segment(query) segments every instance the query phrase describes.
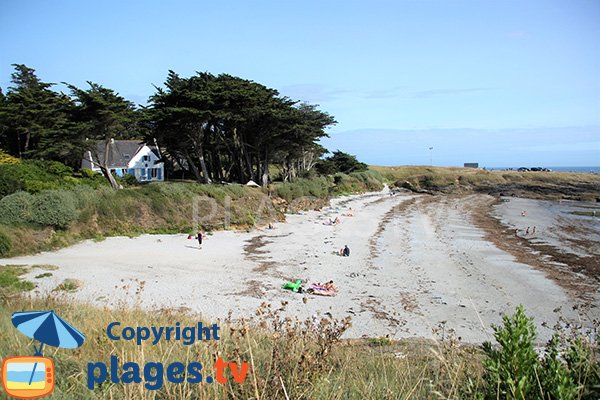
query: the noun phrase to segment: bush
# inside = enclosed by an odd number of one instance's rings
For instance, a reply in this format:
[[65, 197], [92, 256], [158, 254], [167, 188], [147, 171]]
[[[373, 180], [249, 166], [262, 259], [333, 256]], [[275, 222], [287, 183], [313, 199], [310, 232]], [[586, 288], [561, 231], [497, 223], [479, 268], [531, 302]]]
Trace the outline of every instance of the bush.
[[592, 343], [597, 337], [590, 341], [576, 332], [570, 339], [566, 339], [566, 351], [560, 352], [560, 336], [555, 334], [546, 347], [545, 356], [541, 358], [536, 352], [534, 346], [536, 335], [533, 319], [526, 316], [521, 304], [513, 316], [503, 316], [503, 326], [494, 327], [494, 336], [500, 347], [493, 347], [488, 341], [482, 345], [486, 358], [482, 361], [485, 368], [484, 382], [486, 398], [493, 399], [501, 398], [522, 399], [563, 399], [598, 398], [600, 382], [600, 366], [594, 352], [598, 343]]
[[52, 181], [34, 180], [27, 180], [23, 182], [23, 190], [24, 190], [30, 193], [38, 193], [45, 190], [49, 190], [56, 189], [59, 187], [56, 183]]
[[0, 256], [7, 256], [11, 249], [12, 243], [9, 237], [5, 234], [1, 232], [0, 233]]
[[81, 168], [79, 172], [83, 178], [90, 178], [92, 179], [101, 174], [99, 174], [96, 172], [90, 169], [86, 168]]
[[31, 218], [31, 212], [33, 199], [32, 195], [26, 192], [17, 192], [4, 197], [0, 201], [0, 223], [9, 225], [14, 224], [20, 224], [28, 222]]
[[52, 161], [26, 160], [15, 164], [0, 164], [0, 196], [5, 196], [23, 190], [32, 193], [38, 193], [47, 190], [56, 190], [70, 188], [79, 185], [87, 185], [95, 188], [106, 183], [102, 175], [89, 170], [82, 169], [81, 174], [82, 178], [75, 177], [71, 168], [59, 162]]
[[120, 182], [124, 184], [126, 186], [133, 186], [138, 184], [138, 182], [135, 176], [131, 174], [125, 174], [121, 179], [120, 177]]
[[16, 158], [8, 154], [1, 150], [0, 151], [0, 165], [5, 164], [15, 164], [19, 163], [19, 159]]
[[483, 343], [483, 349], [487, 357], [484, 361], [486, 372], [485, 378], [488, 385], [490, 398], [496, 398], [499, 392], [501, 398], [533, 399], [538, 394], [536, 372], [538, 368], [538, 358], [534, 346], [536, 335], [533, 319], [526, 316], [523, 308], [520, 304], [513, 316], [503, 316], [504, 325], [500, 327], [494, 327], [494, 336], [500, 347], [495, 349], [489, 342]]
[[51, 161], [47, 163], [46, 169], [50, 174], [57, 175], [62, 177], [67, 176], [71, 176], [73, 173], [73, 169], [70, 167], [66, 165], [59, 162], [53, 161]]
[[65, 229], [69, 227], [71, 223], [75, 220], [77, 215], [76, 202], [72, 193], [64, 191], [46, 191], [35, 196], [32, 205], [32, 211], [31, 222], [41, 225], [52, 226], [59, 229]]
[[11, 171], [12, 168], [7, 168], [4, 166], [0, 166], [0, 196], [3, 197], [10, 194], [14, 193], [23, 189], [23, 184]]

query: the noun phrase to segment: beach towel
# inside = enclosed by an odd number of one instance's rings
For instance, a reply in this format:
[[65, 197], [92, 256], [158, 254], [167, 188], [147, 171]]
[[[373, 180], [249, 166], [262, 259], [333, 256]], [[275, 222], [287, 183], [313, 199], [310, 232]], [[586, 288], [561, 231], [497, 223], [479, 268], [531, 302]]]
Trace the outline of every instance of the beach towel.
[[327, 289], [321, 285], [315, 284], [311, 284], [307, 290], [307, 293], [315, 295], [326, 296], [334, 296], [337, 294], [335, 290], [331, 290]]
[[302, 289], [301, 285], [302, 281], [301, 280], [297, 280], [294, 282], [287, 282], [283, 285], [283, 289], [291, 290], [298, 293], [302, 293]]

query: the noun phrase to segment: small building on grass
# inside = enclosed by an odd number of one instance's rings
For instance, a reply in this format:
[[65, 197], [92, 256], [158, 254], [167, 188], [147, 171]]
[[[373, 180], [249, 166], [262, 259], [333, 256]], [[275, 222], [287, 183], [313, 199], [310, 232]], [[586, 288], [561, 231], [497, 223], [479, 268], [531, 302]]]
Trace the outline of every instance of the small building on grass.
[[[118, 177], [122, 177], [128, 174], [135, 176], [137, 181], [141, 182], [164, 181], [164, 164], [158, 147], [148, 145], [138, 140], [111, 140], [109, 147], [108, 163], [107, 165], [111, 172]], [[105, 155], [105, 143], [98, 142], [95, 150], [86, 151], [82, 160], [82, 168], [87, 168], [100, 173], [101, 171], [99, 160], [103, 160]]]

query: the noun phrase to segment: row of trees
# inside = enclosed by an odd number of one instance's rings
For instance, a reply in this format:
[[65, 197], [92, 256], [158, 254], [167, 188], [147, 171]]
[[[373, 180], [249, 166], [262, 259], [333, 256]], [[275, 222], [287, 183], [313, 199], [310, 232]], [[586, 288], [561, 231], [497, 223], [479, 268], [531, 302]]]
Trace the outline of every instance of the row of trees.
[[158, 86], [147, 107], [138, 107], [112, 90], [90, 81], [86, 90], [67, 84], [69, 94], [52, 90], [54, 84], [41, 81], [33, 69], [16, 63], [11, 85], [5, 95], [0, 89], [0, 146], [9, 153], [20, 158], [56, 160], [78, 169], [84, 150], [95, 150], [99, 141], [105, 144], [105, 158], [98, 160], [105, 176], [116, 187], [107, 165], [110, 139], [142, 139], [151, 144], [156, 140], [162, 151], [168, 168], [181, 170], [203, 183], [218, 181], [247, 182], [250, 178], [265, 186], [270, 180], [270, 166], [277, 165], [285, 181], [312, 170], [326, 150], [317, 143], [320, 138], [327, 136], [325, 129], [336, 123], [333, 117], [312, 105], [298, 102], [280, 95], [277, 91], [255, 82], [226, 74], [216, 75], [201, 72], [186, 79], [170, 70], [163, 89]]

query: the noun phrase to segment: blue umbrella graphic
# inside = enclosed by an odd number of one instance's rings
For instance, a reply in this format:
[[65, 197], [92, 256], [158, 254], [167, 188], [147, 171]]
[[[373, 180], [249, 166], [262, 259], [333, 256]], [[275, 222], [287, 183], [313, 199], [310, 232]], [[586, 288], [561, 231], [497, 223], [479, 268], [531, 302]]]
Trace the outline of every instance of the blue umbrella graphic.
[[[44, 344], [61, 348], [76, 348], [81, 346], [85, 339], [84, 335], [68, 323], [62, 319], [53, 311], [36, 311], [32, 312], [14, 312], [11, 318], [13, 325], [22, 333], [29, 337], [42, 342], [38, 349], [34, 344], [35, 356], [42, 356], [42, 349]], [[31, 384], [37, 365], [35, 362], [29, 382]]]

